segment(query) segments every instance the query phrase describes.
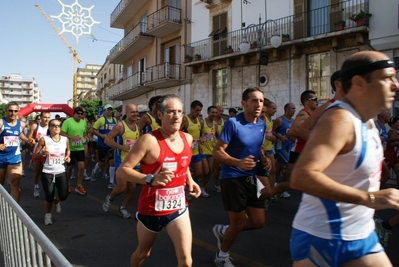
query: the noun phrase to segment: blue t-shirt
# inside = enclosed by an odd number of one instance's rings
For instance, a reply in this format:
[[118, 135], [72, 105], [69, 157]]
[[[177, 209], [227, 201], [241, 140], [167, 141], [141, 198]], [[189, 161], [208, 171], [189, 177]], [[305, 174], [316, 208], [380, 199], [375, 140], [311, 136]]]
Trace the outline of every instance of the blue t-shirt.
[[[219, 138], [223, 142], [227, 145], [225, 152], [234, 158], [243, 159], [250, 155], [254, 155], [254, 162], [258, 161], [260, 149], [263, 143], [265, 130], [265, 123], [259, 118], [255, 124], [246, 121], [242, 112], [236, 116], [229, 118], [225, 123]], [[235, 178], [245, 176], [252, 176], [256, 174], [256, 168], [249, 170], [244, 170], [238, 167], [222, 164], [220, 179], [224, 179]]]

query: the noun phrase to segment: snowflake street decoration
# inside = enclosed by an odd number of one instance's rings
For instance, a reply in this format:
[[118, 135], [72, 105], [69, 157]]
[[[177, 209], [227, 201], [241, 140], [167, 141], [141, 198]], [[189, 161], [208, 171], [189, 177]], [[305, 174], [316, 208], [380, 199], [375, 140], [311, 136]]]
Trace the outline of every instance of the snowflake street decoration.
[[58, 1], [62, 7], [62, 12], [57, 16], [51, 16], [51, 17], [59, 20], [62, 24], [62, 30], [60, 33], [68, 32], [74, 35], [77, 43], [80, 36], [86, 34], [92, 35], [91, 32], [91, 27], [96, 24], [100, 24], [100, 22], [95, 21], [91, 16], [91, 10], [94, 6], [94, 5], [89, 8], [85, 8], [80, 5], [77, 0], [71, 5], [67, 5], [58, 0]]

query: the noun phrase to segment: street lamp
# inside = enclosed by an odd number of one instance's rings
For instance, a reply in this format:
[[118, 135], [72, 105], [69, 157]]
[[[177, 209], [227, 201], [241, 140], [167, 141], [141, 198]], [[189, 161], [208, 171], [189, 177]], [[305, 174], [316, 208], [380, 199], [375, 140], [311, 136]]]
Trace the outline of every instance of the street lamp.
[[[261, 15], [259, 15], [259, 22], [256, 29], [257, 29], [257, 46], [259, 55], [258, 74], [258, 82], [260, 86], [260, 65], [267, 65], [267, 59], [266, 62], [261, 62], [262, 58], [262, 54], [261, 52], [263, 44], [262, 41], [262, 32], [265, 27], [266, 31], [266, 39], [264, 40], [267, 40], [267, 31], [266, 27], [268, 22], [273, 22], [275, 27], [274, 26], [274, 31], [270, 39], [270, 44], [271, 42], [272, 47], [277, 48], [281, 45], [282, 41], [282, 39], [280, 35], [277, 30], [277, 25], [276, 21], [271, 19], [267, 20], [263, 25], [261, 22]], [[249, 51], [250, 47], [250, 45], [247, 39], [247, 35], [244, 35], [242, 41], [239, 46], [240, 51], [245, 54]], [[253, 26], [257, 26], [252, 24], [247, 27], [247, 28]], [[268, 54], [266, 52], [265, 57], [268, 57]]]
[[[261, 20], [261, 16], [259, 16], [259, 22], [257, 26], [257, 39], [258, 49], [261, 49], [263, 44], [262, 43], [262, 31], [264, 27], [266, 27], [267, 23], [269, 22], [273, 22], [275, 26], [274, 32], [271, 37], [270, 40], [272, 47], [277, 48], [281, 45], [282, 41], [282, 39], [280, 35], [277, 30], [277, 24], [275, 20], [271, 19], [267, 20], [262, 26]], [[249, 51], [250, 47], [246, 36], [243, 36], [243, 39], [239, 46], [241, 52], [245, 54]], [[246, 28], [248, 28], [255, 25], [251, 24]]]

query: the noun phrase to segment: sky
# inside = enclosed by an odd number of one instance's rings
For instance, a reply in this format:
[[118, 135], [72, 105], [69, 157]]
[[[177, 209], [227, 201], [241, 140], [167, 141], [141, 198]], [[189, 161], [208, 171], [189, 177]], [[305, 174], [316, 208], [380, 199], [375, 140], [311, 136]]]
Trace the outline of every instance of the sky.
[[[90, 17], [101, 24], [94, 24], [91, 28], [91, 33], [95, 38], [87, 34], [80, 36], [77, 43], [74, 34], [65, 31], [63, 35], [67, 41], [77, 52], [82, 61], [77, 67], [83, 67], [87, 64], [94, 64], [103, 65], [109, 52], [123, 37], [123, 29], [110, 28], [110, 15], [121, 0], [12, 0], [2, 2], [0, 21], [0, 50], [3, 51], [0, 60], [0, 76], [8, 76], [12, 73], [18, 73], [27, 78], [34, 77], [41, 92], [41, 103], [65, 103], [72, 98], [73, 57], [67, 47], [35, 6], [38, 3], [48, 17], [61, 15], [62, 11], [62, 4], [67, 5], [79, 4], [82, 8], [87, 9], [95, 5], [85, 16]], [[57, 19], [52, 18], [54, 24], [61, 32], [63, 24]]]

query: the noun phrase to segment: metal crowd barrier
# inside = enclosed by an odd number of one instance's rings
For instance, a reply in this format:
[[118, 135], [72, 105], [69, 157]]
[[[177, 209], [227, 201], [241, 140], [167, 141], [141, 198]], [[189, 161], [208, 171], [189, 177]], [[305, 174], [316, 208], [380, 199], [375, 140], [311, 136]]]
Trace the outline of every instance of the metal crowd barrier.
[[49, 267], [53, 266], [60, 267], [72, 267], [72, 265], [54, 245], [24, 211], [5, 189], [0, 184], [0, 245], [4, 262], [3, 266], [0, 262], [0, 266], [9, 267], [40, 267], [45, 266]]

